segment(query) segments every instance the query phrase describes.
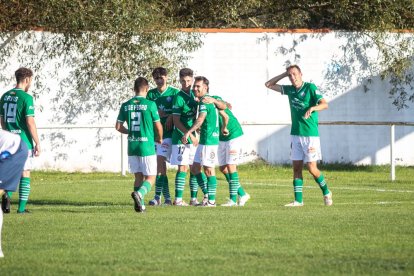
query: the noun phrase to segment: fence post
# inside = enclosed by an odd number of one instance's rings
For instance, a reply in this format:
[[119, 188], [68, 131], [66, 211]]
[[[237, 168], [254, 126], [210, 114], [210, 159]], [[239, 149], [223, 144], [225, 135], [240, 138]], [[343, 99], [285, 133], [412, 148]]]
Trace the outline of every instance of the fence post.
[[395, 125], [393, 124], [391, 124], [390, 129], [390, 159], [391, 169], [391, 173], [390, 178], [391, 176], [391, 181], [394, 181], [395, 179], [395, 161], [394, 152], [395, 134]]

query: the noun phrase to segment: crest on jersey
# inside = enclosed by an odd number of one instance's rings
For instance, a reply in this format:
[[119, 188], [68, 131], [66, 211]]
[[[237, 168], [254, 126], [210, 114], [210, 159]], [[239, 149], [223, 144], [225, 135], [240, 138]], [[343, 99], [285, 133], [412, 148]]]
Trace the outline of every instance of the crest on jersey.
[[172, 101], [172, 97], [170, 96], [167, 97], [167, 102], [171, 102]]
[[139, 100], [133, 100], [133, 103], [136, 104], [140, 102]]

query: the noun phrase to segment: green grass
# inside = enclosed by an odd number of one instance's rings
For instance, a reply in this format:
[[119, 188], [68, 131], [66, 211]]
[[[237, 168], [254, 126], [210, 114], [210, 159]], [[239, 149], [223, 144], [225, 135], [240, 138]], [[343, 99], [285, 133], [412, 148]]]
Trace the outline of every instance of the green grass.
[[[287, 208], [282, 206], [293, 199], [291, 166], [272, 166], [261, 163], [240, 166], [240, 179], [252, 198], [243, 208], [159, 207], [147, 207], [147, 212], [143, 214], [134, 213], [131, 195], [133, 177], [109, 173], [97, 173], [85, 174], [77, 173], [33, 172], [31, 198], [28, 207], [33, 213], [29, 215], [16, 215], [17, 193], [13, 197], [12, 213], [4, 216], [3, 236], [2, 241], [5, 258], [0, 260], [0, 275], [65, 275], [69, 274], [92, 275], [157, 275], [164, 274], [205, 275], [228, 275], [347, 274], [414, 274], [414, 167], [396, 167], [397, 182], [389, 182], [389, 167], [362, 167], [338, 165], [327, 165], [322, 168], [334, 196], [334, 206], [325, 207], [322, 200], [321, 191], [305, 171], [304, 208]], [[228, 186], [219, 174], [218, 203], [224, 203], [228, 195]], [[170, 188], [173, 193], [174, 170], [169, 172]], [[189, 196], [188, 183], [185, 191], [186, 201]], [[154, 195], [152, 190], [146, 201]]]

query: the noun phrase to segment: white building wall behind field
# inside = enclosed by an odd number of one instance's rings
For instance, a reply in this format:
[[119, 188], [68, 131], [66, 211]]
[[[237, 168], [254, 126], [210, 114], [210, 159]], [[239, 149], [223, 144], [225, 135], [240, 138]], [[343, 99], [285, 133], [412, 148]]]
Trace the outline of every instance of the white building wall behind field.
[[[295, 62], [302, 68], [304, 81], [313, 81], [321, 90], [329, 103], [329, 109], [320, 113], [320, 121], [396, 121], [413, 122], [414, 112], [412, 107], [398, 111], [393, 105], [388, 95], [389, 83], [380, 81], [375, 75], [370, 91], [366, 92], [351, 79], [345, 91], [326, 86], [325, 74], [332, 65], [334, 59], [341, 55], [340, 45], [344, 44], [344, 38], [338, 38], [335, 33], [329, 33], [319, 37], [304, 33], [208, 33], [203, 36], [204, 45], [193, 54], [187, 66], [195, 70], [196, 75], [206, 76], [210, 81], [210, 94], [219, 95], [233, 105], [233, 112], [244, 125], [244, 149], [245, 161], [262, 158], [272, 163], [289, 163], [290, 144], [289, 139], [290, 125], [281, 125], [277, 123], [290, 123], [290, 114], [287, 97], [267, 89], [264, 85], [266, 80], [285, 71], [285, 61]], [[36, 168], [69, 171], [121, 171], [121, 136], [113, 128], [118, 110], [109, 111], [108, 119], [98, 124], [109, 128], [47, 129], [52, 124], [51, 100], [53, 96], [53, 87], [57, 85], [59, 76], [50, 81], [51, 93], [41, 95], [35, 106], [42, 106], [43, 110], [37, 110], [36, 117], [42, 142], [43, 153], [36, 161]], [[323, 157], [324, 162], [342, 162], [360, 164], [388, 164], [390, 160], [389, 156], [390, 134], [389, 126], [353, 126], [345, 125], [335, 126], [321, 125], [320, 129]], [[414, 127], [396, 127], [396, 143], [395, 156], [399, 165], [414, 165], [413, 135]], [[275, 53], [282, 46], [289, 48], [298, 40], [302, 41], [293, 52], [284, 55]], [[7, 91], [14, 83], [0, 83], [1, 91]], [[79, 124], [88, 126], [88, 120], [85, 116], [85, 121], [80, 120]], [[14, 68], [9, 68], [11, 76], [19, 64]], [[280, 83], [289, 84], [288, 78]], [[295, 61], [295, 54], [301, 56]]]

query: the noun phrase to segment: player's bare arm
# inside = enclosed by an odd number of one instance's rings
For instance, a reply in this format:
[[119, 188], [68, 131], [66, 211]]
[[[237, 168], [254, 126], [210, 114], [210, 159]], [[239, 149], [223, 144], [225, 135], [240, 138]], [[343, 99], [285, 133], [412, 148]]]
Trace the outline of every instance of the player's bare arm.
[[229, 118], [227, 114], [224, 110], [219, 110], [219, 116], [221, 116], [223, 120], [222, 126], [221, 129], [222, 134], [226, 136], [229, 135], [229, 129], [228, 131], [227, 127], [229, 120]]
[[115, 129], [119, 132], [123, 134], [128, 134], [128, 129], [124, 127], [126, 126], [123, 125], [123, 122], [121, 122], [117, 121], [115, 127]]
[[[190, 136], [190, 140], [191, 138], [192, 140], [191, 136], [194, 136], [190, 134], [192, 133], [198, 129], [200, 128], [204, 121], [206, 117], [206, 113], [200, 113], [198, 117], [191, 128], [186, 132], [184, 134], [181, 140], [181, 141], [183, 144], [187, 144], [187, 140]], [[193, 145], [194, 143], [194, 141], [192, 139]]]
[[274, 77], [266, 82], [265, 85], [268, 88], [278, 92], [282, 92], [282, 88], [281, 85], [276, 84], [282, 79], [288, 76], [288, 74], [289, 73], [285, 72], [279, 75]]
[[314, 106], [310, 107], [307, 111], [304, 116], [305, 119], [308, 119], [313, 111], [321, 111], [327, 109], [328, 109], [328, 105], [327, 101], [323, 98], [322, 99], [321, 98], [316, 106]]
[[173, 117], [172, 114], [169, 114], [167, 119], [166, 122], [166, 130], [172, 130], [174, 125], [173, 121]]
[[224, 101], [218, 100], [212, 97], [208, 96], [207, 96], [202, 99], [202, 102], [207, 104], [212, 103], [216, 106], [217, 109], [222, 110], [226, 109], [227, 108], [227, 104]]
[[163, 130], [163, 129], [162, 125], [160, 121], [156, 121], [158, 122], [154, 122], [155, 136], [155, 142], [162, 144]]
[[34, 154], [35, 156], [39, 156], [41, 151], [39, 138], [38, 137], [37, 129], [34, 117], [32, 116], [27, 116], [26, 119], [27, 126], [30, 133], [35, 144], [34, 150]]

